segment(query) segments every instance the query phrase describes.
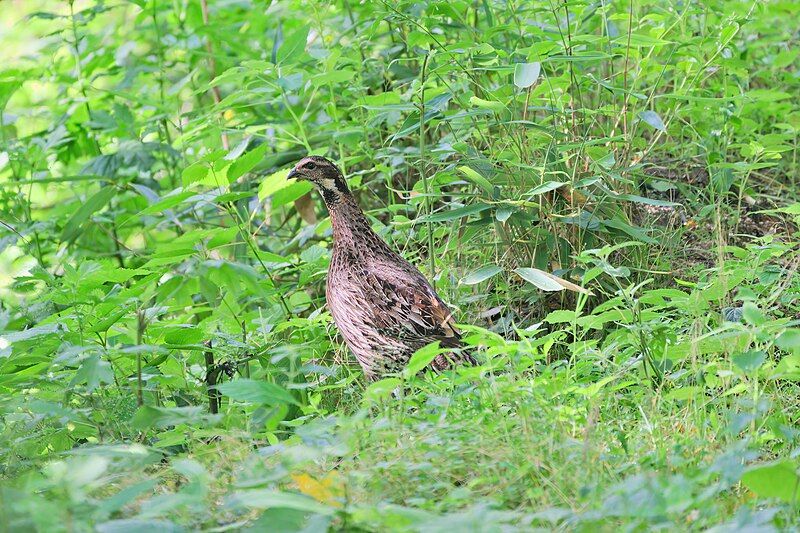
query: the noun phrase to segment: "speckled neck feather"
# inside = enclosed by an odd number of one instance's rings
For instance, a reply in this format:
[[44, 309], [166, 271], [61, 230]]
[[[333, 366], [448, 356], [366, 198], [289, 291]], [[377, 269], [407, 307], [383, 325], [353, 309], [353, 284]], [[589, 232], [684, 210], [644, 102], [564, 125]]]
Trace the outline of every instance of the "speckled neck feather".
[[323, 189], [322, 193], [330, 215], [333, 230], [334, 246], [341, 249], [349, 249], [357, 251], [368, 250], [384, 253], [392, 253], [388, 246], [372, 229], [369, 221], [359, 206], [349, 190], [327, 191]]

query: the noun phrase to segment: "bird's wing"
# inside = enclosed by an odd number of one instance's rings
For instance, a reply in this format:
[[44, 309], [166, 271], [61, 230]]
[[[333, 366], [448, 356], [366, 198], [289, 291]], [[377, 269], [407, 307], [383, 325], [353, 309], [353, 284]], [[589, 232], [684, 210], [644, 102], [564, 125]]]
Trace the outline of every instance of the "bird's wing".
[[451, 312], [422, 275], [409, 264], [407, 269], [398, 269], [394, 267], [372, 268], [366, 273], [367, 290], [373, 291], [378, 297], [375, 307], [374, 323], [382, 333], [388, 336], [402, 340], [428, 343], [438, 340], [443, 347], [460, 347], [460, 333], [456, 328]]

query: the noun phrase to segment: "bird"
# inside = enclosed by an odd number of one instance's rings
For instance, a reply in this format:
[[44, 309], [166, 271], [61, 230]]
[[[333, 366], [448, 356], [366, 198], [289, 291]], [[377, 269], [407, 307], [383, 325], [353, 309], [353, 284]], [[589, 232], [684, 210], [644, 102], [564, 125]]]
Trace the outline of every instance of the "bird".
[[340, 169], [329, 159], [319, 156], [305, 156], [289, 171], [288, 178], [310, 182], [320, 193], [329, 213], [333, 235], [331, 258], [326, 283], [326, 301], [334, 322], [346, 344], [357, 360], [369, 382], [402, 372], [415, 351], [438, 340], [440, 348], [453, 348], [452, 352], [437, 355], [428, 366], [438, 372], [460, 365], [475, 365], [475, 360], [467, 351], [461, 350], [462, 340], [450, 310], [421, 272], [394, 250], [374, 231], [350, 190]]

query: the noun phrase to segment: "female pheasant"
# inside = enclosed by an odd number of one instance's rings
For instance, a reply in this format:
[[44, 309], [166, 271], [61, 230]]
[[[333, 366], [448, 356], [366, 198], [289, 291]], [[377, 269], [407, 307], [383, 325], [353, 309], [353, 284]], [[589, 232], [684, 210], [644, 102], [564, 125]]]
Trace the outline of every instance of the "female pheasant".
[[[369, 379], [374, 380], [403, 369], [414, 352], [431, 342], [439, 341], [441, 347], [457, 348], [461, 346], [460, 334], [448, 308], [421, 273], [397, 253], [372, 230], [368, 221], [352, 195], [340, 170], [328, 159], [316, 156], [303, 157], [289, 173], [287, 177], [309, 181], [319, 190], [330, 214], [334, 240], [326, 287], [326, 299], [335, 323]], [[430, 365], [437, 371], [448, 368], [452, 363], [474, 364], [472, 357], [457, 350], [453, 353], [438, 355]]]

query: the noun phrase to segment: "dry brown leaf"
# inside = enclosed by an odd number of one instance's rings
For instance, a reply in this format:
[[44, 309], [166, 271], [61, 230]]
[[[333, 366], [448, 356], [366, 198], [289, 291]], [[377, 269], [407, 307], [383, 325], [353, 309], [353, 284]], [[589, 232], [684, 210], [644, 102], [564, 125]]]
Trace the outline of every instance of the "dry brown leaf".
[[314, 224], [317, 222], [317, 218], [315, 210], [315, 206], [311, 192], [309, 192], [294, 201], [294, 206], [304, 221], [309, 224]]

